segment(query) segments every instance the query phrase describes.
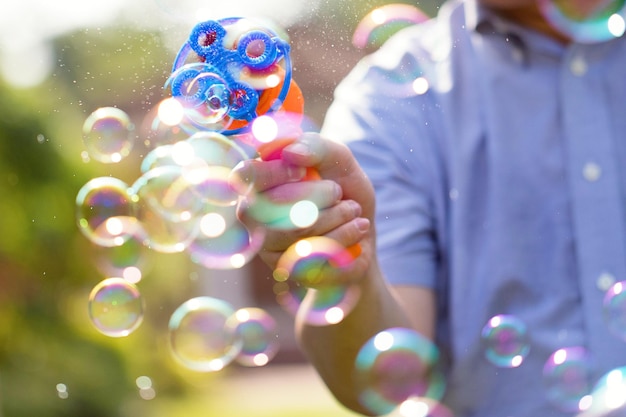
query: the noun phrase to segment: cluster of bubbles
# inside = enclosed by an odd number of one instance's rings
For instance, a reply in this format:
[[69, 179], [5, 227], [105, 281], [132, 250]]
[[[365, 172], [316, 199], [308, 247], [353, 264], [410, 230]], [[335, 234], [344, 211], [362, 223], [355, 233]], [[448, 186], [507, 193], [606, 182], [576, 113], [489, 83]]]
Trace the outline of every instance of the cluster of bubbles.
[[[139, 289], [145, 266], [146, 253], [186, 253], [191, 261], [206, 269], [227, 270], [242, 268], [256, 256], [265, 238], [265, 227], [246, 226], [237, 219], [237, 206], [243, 196], [254, 198], [255, 178], [238, 174], [236, 169], [246, 161], [260, 157], [267, 160], [279, 158], [281, 149], [301, 134], [308, 121], [303, 117], [301, 92], [292, 80], [287, 44], [276, 32], [245, 19], [230, 18], [219, 21], [208, 21], [197, 24], [176, 58], [170, 78], [164, 83], [173, 95], [162, 100], [146, 116], [137, 135], [135, 124], [126, 112], [116, 107], [102, 107], [90, 114], [83, 124], [84, 159], [115, 165], [131, 154], [139, 136], [149, 149], [141, 160], [138, 176], [131, 184], [113, 176], [92, 178], [78, 191], [76, 199], [77, 224], [83, 235], [105, 253], [97, 265], [106, 277], [92, 289], [88, 302], [89, 318], [98, 331], [109, 337], [125, 337], [135, 331], [143, 321], [145, 306]], [[278, 350], [275, 320], [263, 309], [250, 307], [237, 310], [226, 301], [207, 296], [188, 299], [172, 313], [169, 325], [169, 344], [173, 358], [184, 367], [201, 372], [218, 371], [234, 361], [244, 366], [263, 366], [273, 359]], [[298, 277], [311, 276], [322, 267], [340, 269], [348, 265], [353, 253], [330, 239], [319, 238], [302, 241], [288, 251], [275, 275], [277, 302], [294, 315], [312, 282], [300, 282]], [[310, 317], [311, 324], [322, 325], [337, 323], [350, 311], [359, 295], [356, 289], [337, 286], [321, 291]], [[287, 205], [268, 204], [257, 214], [259, 225], [275, 219], [278, 212], [287, 227], [306, 228], [317, 220], [319, 209], [314, 201], [303, 199]], [[148, 386], [141, 397], [152, 395]]]
[[[546, 397], [555, 407], [566, 412], [579, 413], [579, 417], [587, 417], [602, 415], [615, 410], [626, 411], [626, 368], [617, 368], [609, 372], [593, 386], [591, 382], [591, 357], [585, 346], [568, 346], [555, 350], [545, 362], [542, 375]], [[488, 320], [482, 331], [483, 352], [485, 357], [492, 365], [503, 368], [515, 368], [521, 366], [530, 352], [531, 340], [526, 324], [519, 317], [512, 315], [497, 315]], [[606, 291], [602, 307], [606, 326], [617, 339], [626, 340], [626, 281], [618, 281]]]
[[218, 371], [234, 361], [243, 366], [254, 367], [266, 365], [278, 351], [278, 339], [276, 323], [272, 316], [263, 309], [251, 307], [235, 310], [230, 303], [220, 299], [206, 296], [191, 298], [177, 308], [171, 317], [169, 322], [170, 346], [176, 360], [186, 368], [201, 372], [211, 372]]

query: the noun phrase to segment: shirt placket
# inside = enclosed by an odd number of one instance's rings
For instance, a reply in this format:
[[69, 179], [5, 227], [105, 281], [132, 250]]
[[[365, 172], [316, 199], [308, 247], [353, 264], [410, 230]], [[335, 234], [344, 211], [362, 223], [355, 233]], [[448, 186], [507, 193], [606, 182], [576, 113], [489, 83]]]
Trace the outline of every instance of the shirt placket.
[[563, 119], [563, 130], [568, 162], [568, 171], [579, 283], [585, 320], [587, 343], [594, 369], [591, 378], [595, 381], [606, 371], [626, 363], [626, 353], [622, 355], [616, 354], [621, 342], [610, 333], [603, 316], [603, 300], [607, 289], [616, 281], [626, 280], [624, 220], [617, 156], [608, 108], [608, 102], [601, 78], [595, 71], [585, 52], [590, 50], [590, 46], [573, 45], [566, 54], [563, 65], [560, 90]]

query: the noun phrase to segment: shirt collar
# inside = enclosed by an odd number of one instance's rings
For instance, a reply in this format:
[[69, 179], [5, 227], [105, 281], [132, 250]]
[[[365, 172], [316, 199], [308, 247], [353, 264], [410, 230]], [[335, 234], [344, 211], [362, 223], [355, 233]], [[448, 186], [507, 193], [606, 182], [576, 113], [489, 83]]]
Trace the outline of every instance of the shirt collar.
[[483, 34], [499, 34], [505, 36], [510, 36], [511, 33], [519, 32], [521, 28], [517, 25], [504, 19], [490, 9], [479, 4], [477, 0], [465, 0], [465, 12], [467, 29]]

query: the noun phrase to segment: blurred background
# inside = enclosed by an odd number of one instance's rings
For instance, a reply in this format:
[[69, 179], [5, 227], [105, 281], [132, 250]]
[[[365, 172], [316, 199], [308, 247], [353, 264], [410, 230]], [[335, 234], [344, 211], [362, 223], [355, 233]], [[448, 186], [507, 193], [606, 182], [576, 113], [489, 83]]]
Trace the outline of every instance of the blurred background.
[[[101, 106], [119, 107], [130, 116], [141, 144], [142, 125], [153, 108], [167, 93], [162, 89], [176, 54], [197, 19], [236, 16], [271, 18], [289, 34], [295, 77], [306, 98], [305, 113], [319, 126], [337, 84], [362, 56], [374, 50], [398, 25], [376, 35], [366, 47], [356, 47], [351, 40], [358, 24], [371, 10], [389, 3], [382, 0], [232, 0], [219, 3], [212, 0], [109, 0], [102, 2], [71, 0], [9, 0], [2, 3], [0, 19], [0, 417], [123, 417], [200, 416], [227, 415], [235, 417], [352, 415], [335, 403], [295, 346], [292, 315], [276, 302], [276, 288], [270, 272], [256, 259], [238, 271], [218, 271], [203, 269], [183, 254], [160, 254], [140, 250], [141, 289], [146, 305], [142, 326], [126, 337], [110, 338], [97, 331], [89, 320], [87, 302], [91, 289], [108, 275], [99, 263], [110, 254], [92, 244], [77, 228], [75, 203], [78, 190], [93, 177], [114, 176], [132, 184], [147, 150], [137, 145], [129, 157], [117, 164], [103, 164], [86, 157], [82, 139], [82, 125], [89, 114]], [[268, 365], [255, 368], [232, 365], [219, 372], [203, 373], [187, 370], [171, 358], [167, 343], [169, 315], [185, 300], [200, 295], [211, 295], [226, 300], [236, 308], [262, 307], [277, 321], [280, 350]], [[433, 16], [441, 1], [406, 2]]]

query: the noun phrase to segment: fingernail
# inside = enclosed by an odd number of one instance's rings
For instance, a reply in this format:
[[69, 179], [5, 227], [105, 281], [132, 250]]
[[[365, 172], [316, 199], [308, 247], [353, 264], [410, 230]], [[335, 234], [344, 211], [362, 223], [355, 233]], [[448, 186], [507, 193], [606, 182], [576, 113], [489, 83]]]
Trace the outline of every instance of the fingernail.
[[288, 165], [290, 166], [287, 166], [287, 174], [289, 179], [292, 180], [301, 180], [306, 174], [306, 168], [301, 166], [292, 165]]
[[370, 227], [370, 221], [366, 218], [360, 218], [362, 217], [355, 219], [355, 223], [356, 225], [358, 230], [363, 233], [368, 231]]
[[348, 203], [353, 212], [354, 216], [357, 217], [361, 215], [362, 209], [360, 205], [360, 204], [353, 200], [349, 200]]
[[302, 156], [306, 156], [310, 155], [311, 152], [310, 147], [308, 144], [301, 142], [297, 142], [285, 147], [287, 148], [284, 149], [293, 154], [301, 155]]
[[336, 183], [334, 183], [334, 187], [333, 192], [335, 200], [335, 202], [338, 202], [342, 199], [343, 195], [343, 191], [341, 187]]

